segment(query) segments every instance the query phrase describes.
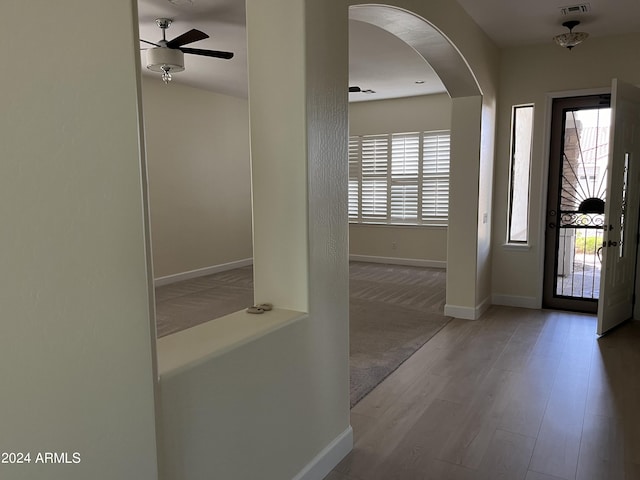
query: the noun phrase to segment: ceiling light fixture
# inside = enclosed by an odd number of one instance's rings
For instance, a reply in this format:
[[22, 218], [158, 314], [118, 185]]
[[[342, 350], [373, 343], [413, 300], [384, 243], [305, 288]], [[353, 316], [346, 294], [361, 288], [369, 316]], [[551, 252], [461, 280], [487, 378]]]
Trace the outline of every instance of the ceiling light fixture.
[[184, 70], [184, 57], [183, 52], [177, 49], [161, 48], [155, 48], [147, 50], [147, 68], [152, 71], [162, 73], [161, 79], [167, 84], [171, 79], [171, 72], [179, 72]]
[[571, 21], [567, 21], [562, 24], [565, 27], [569, 29], [569, 32], [557, 35], [553, 37], [555, 43], [570, 50], [574, 47], [579, 44], [587, 38], [588, 34], [584, 32], [573, 32], [573, 28], [574, 28], [581, 23], [578, 21], [575, 20]]

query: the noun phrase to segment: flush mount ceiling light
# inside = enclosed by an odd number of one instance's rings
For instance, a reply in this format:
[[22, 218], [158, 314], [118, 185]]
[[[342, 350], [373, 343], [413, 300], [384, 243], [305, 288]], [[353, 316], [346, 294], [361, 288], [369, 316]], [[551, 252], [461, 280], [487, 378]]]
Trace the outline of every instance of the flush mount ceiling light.
[[581, 23], [578, 21], [575, 20], [571, 21], [567, 21], [562, 24], [565, 27], [569, 29], [569, 32], [557, 35], [553, 37], [555, 43], [570, 50], [574, 47], [579, 44], [587, 38], [588, 34], [584, 32], [573, 32], [573, 28], [574, 28]]

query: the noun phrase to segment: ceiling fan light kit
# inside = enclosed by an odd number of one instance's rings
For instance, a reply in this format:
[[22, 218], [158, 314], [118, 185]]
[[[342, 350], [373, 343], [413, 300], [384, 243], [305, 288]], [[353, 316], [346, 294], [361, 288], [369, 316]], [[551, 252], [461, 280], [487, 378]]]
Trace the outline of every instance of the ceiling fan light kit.
[[184, 56], [183, 52], [177, 49], [174, 49], [159, 47], [147, 49], [147, 68], [152, 71], [162, 73], [162, 78], [167, 84], [171, 79], [171, 73], [183, 71], [184, 69]]
[[571, 21], [567, 21], [562, 24], [565, 27], [569, 29], [569, 32], [557, 35], [553, 37], [555, 43], [562, 47], [566, 48], [570, 50], [576, 46], [584, 41], [589, 36], [588, 33], [582, 32], [573, 32], [573, 28], [574, 28], [581, 23], [578, 21], [575, 20]]

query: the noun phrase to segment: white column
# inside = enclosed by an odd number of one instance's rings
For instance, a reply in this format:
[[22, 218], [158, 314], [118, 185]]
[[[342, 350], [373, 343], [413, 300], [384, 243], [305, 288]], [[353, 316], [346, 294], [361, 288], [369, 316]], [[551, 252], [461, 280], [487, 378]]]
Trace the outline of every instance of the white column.
[[480, 155], [480, 141], [482, 110], [482, 96], [452, 98], [451, 153], [451, 161], [448, 240], [446, 301], [445, 314], [461, 318], [476, 319], [476, 311], [478, 236], [478, 206]]

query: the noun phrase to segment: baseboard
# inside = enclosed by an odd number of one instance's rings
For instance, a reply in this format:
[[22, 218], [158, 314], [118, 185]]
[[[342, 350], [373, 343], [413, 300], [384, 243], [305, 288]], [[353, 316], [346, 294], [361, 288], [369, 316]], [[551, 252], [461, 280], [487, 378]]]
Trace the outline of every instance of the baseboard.
[[492, 303], [496, 305], [507, 306], [531, 309], [541, 309], [541, 302], [534, 297], [517, 296], [513, 295], [508, 295], [494, 294], [492, 297]]
[[254, 264], [253, 263], [253, 258], [249, 258], [222, 264], [189, 271], [170, 275], [154, 279], [154, 286], [157, 287], [174, 283], [181, 281], [195, 278], [238, 268]]
[[304, 468], [295, 476], [293, 480], [323, 480], [330, 472], [353, 448], [353, 431], [350, 425], [346, 430], [339, 435], [328, 445]]
[[476, 305], [476, 319], [480, 318], [491, 306], [492, 302], [490, 297], [486, 297], [477, 307]]
[[444, 312], [445, 316], [450, 316], [456, 318], [470, 320], [476, 320], [480, 318], [486, 311], [492, 305], [488, 297], [475, 307], [468, 307], [446, 304], [444, 308]]
[[427, 260], [419, 259], [414, 259], [395, 257], [389, 257], [373, 256], [350, 254], [349, 259], [353, 261], [388, 264], [423, 267], [446, 269], [446, 261]]

